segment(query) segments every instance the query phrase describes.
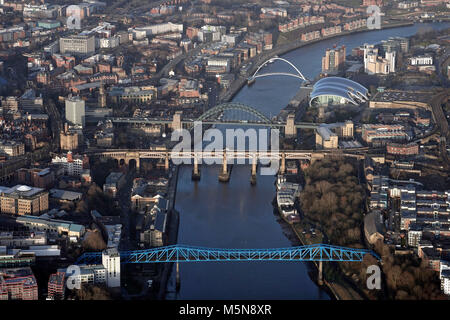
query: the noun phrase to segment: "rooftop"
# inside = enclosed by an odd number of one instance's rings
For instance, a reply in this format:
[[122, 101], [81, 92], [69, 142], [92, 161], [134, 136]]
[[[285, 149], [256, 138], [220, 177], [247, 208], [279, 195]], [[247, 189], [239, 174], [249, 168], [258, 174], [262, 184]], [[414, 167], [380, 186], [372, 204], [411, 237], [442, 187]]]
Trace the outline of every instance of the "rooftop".
[[[13, 187], [1, 190], [2, 193], [6, 195], [14, 196], [27, 197], [32, 197], [40, 193], [46, 191], [42, 188], [32, 187], [24, 185], [17, 185]], [[4, 188], [5, 187], [0, 187], [0, 188]]]

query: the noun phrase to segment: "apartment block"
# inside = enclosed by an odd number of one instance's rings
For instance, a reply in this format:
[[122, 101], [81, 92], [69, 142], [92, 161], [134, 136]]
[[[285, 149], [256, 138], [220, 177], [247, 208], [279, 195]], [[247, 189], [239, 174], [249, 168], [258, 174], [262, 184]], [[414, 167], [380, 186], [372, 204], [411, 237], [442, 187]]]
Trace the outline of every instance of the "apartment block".
[[63, 272], [58, 272], [51, 275], [50, 276], [48, 283], [48, 291], [47, 300], [64, 300], [65, 294], [66, 280], [65, 273]]
[[38, 287], [37, 282], [33, 273], [30, 267], [26, 267], [24, 268], [20, 268], [0, 269], [0, 300], [38, 300]]
[[346, 50], [345, 46], [341, 46], [340, 48], [327, 49], [325, 55], [322, 59], [322, 72], [325, 73], [331, 73], [336, 72], [342, 69], [345, 63], [346, 59]]

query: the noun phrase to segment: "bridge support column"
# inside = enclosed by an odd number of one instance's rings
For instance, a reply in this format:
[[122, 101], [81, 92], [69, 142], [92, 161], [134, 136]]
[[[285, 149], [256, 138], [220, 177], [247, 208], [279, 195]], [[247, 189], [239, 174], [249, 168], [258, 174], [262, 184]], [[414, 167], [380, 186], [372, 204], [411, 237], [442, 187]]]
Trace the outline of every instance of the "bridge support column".
[[198, 159], [196, 155], [194, 157], [194, 166], [192, 174], [192, 180], [196, 180], [194, 181], [200, 180], [200, 172], [198, 164]]
[[219, 181], [222, 182], [228, 182], [230, 178], [230, 173], [229, 175], [227, 161], [226, 151], [224, 151], [223, 156], [222, 172], [219, 175]]
[[170, 170], [169, 169], [169, 155], [168, 152], [165, 156], [164, 162], [165, 160], [164, 166], [166, 171]]
[[318, 283], [321, 287], [323, 284], [323, 262], [321, 261], [319, 261], [318, 274]]
[[179, 266], [179, 262], [176, 262], [176, 290], [178, 291], [180, 287], [180, 275]]
[[172, 130], [177, 130], [182, 129], [182, 111], [176, 111], [173, 117], [172, 124]]
[[255, 154], [252, 159], [251, 180], [250, 178], [250, 181], [251, 185], [255, 185], [256, 184], [257, 166], [257, 157]]
[[139, 172], [140, 168], [140, 159], [138, 156], [136, 159], [136, 171]]
[[279, 169], [280, 174], [285, 174], [285, 161], [286, 163], [285, 157], [286, 157], [285, 153], [282, 153], [281, 156], [280, 171]]
[[297, 129], [295, 126], [295, 114], [289, 114], [287, 117], [285, 128], [285, 136], [288, 137], [296, 137], [297, 133]]

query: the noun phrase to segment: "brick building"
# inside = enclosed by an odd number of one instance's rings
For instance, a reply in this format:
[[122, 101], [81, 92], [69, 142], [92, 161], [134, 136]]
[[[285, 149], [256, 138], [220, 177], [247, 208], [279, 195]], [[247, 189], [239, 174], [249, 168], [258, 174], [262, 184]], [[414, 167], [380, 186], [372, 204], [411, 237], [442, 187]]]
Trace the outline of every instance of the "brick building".
[[0, 300], [38, 300], [38, 288], [37, 283], [31, 268], [27, 267], [26, 268], [4, 269], [0, 269]]

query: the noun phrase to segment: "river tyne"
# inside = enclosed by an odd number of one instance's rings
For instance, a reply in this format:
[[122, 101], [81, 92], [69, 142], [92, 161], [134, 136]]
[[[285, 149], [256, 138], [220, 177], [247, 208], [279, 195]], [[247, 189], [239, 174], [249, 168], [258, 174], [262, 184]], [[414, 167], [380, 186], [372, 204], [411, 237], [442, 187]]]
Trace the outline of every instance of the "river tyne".
[[[250, 186], [250, 165], [234, 165], [229, 183], [219, 183], [218, 176], [221, 166], [201, 165], [201, 181], [191, 181], [192, 166], [182, 166], [179, 171], [175, 208], [180, 214], [180, 221], [178, 239], [179, 244], [216, 248], [267, 248], [288, 247], [299, 244], [290, 241], [287, 237], [289, 226], [280, 222], [280, 218], [273, 211], [272, 201], [275, 196], [275, 176], [262, 176], [258, 174], [256, 186]], [[330, 299], [327, 293], [316, 285], [309, 275], [307, 264], [299, 262], [266, 262], [210, 262], [180, 263], [181, 290], [174, 296], [168, 293], [167, 299], [326, 299]], [[365, 43], [374, 44], [393, 36], [411, 36], [422, 28], [440, 29], [449, 27], [450, 23], [429, 23], [397, 28], [358, 33], [330, 39], [294, 50], [282, 56], [298, 67], [306, 77], [312, 79], [321, 72], [321, 59], [326, 49], [338, 45], [345, 45], [349, 54], [353, 48]], [[232, 100], [253, 106], [269, 117], [276, 115], [284, 108], [299, 89], [300, 81], [293, 78], [279, 77], [258, 78], [254, 85], [250, 87], [244, 86]], [[291, 71], [288, 65], [278, 61], [265, 67], [264, 72], [287, 72]], [[173, 276], [168, 286], [173, 287]]]

